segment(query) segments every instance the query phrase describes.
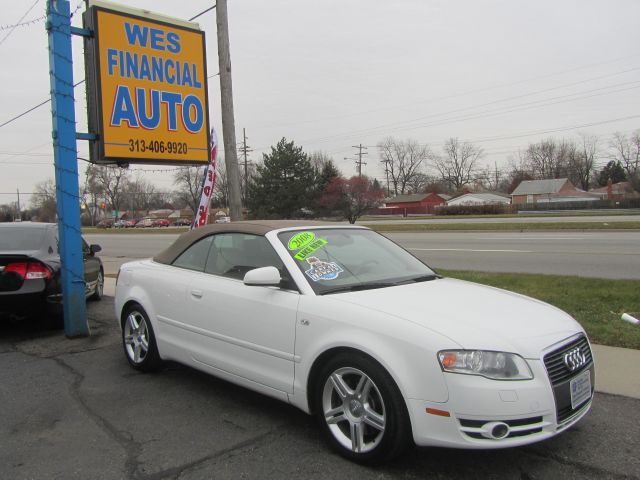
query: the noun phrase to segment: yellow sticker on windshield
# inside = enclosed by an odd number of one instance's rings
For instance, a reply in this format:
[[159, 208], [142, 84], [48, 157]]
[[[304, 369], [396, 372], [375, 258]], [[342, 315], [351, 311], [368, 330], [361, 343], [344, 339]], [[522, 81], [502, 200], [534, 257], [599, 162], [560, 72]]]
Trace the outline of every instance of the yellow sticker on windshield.
[[288, 246], [289, 250], [298, 250], [308, 244], [316, 238], [314, 232], [304, 231], [293, 236], [289, 241]]
[[301, 261], [306, 259], [310, 255], [320, 248], [324, 246], [328, 243], [325, 239], [320, 238], [305, 246], [304, 248], [294, 255], [294, 258]]

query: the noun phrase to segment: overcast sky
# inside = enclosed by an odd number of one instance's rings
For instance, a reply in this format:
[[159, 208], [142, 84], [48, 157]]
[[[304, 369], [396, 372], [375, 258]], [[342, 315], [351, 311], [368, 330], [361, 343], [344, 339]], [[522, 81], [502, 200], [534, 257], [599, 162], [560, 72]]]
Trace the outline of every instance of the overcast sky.
[[[416, 140], [440, 151], [442, 141], [451, 136], [475, 142], [485, 150], [484, 164], [506, 166], [509, 155], [531, 142], [551, 136], [570, 137], [582, 132], [600, 135], [603, 148], [614, 131], [630, 132], [640, 127], [640, 0], [396, 0], [392, 1], [350, 0], [228, 0], [236, 128], [238, 142], [245, 127], [254, 162], [283, 136], [310, 152], [325, 151], [347, 177], [355, 173], [353, 145], [361, 143], [369, 147], [363, 174], [382, 179], [384, 175], [375, 145], [387, 136]], [[0, 0], [2, 15], [0, 22], [1, 96], [0, 124], [47, 99], [49, 92], [47, 41], [44, 21], [12, 29], [4, 27], [18, 22], [35, 0]], [[51, 141], [51, 116], [48, 104], [0, 129], [0, 204], [15, 201], [15, 189], [30, 193], [37, 182], [54, 177]], [[186, 19], [213, 5], [213, 1], [131, 0], [126, 4]], [[206, 34], [209, 75], [218, 71], [214, 10], [197, 19]], [[220, 101], [217, 76], [209, 82], [210, 118], [221, 138]], [[77, 130], [87, 131], [83, 88], [77, 87]], [[84, 78], [82, 42], [74, 38], [75, 82]], [[162, 189], [171, 189], [171, 171], [145, 174]], [[22, 22], [44, 16], [46, 0], [39, 0]], [[86, 142], [78, 142], [79, 156], [88, 156]], [[81, 27], [80, 10], [72, 23]], [[134, 170], [168, 168], [132, 166]], [[83, 2], [71, 0], [72, 9]]]

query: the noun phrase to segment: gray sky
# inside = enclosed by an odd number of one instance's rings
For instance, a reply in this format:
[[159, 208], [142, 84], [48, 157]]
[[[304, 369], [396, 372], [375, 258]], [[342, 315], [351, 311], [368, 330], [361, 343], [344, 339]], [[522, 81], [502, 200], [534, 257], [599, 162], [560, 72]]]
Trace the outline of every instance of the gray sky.
[[[477, 142], [486, 152], [483, 164], [506, 166], [509, 154], [533, 141], [552, 136], [574, 137], [578, 131], [600, 135], [603, 148], [614, 131], [630, 132], [640, 127], [640, 1], [634, 0], [397, 0], [393, 1], [327, 0], [320, 2], [284, 0], [228, 0], [236, 125], [238, 142], [245, 127], [254, 162], [284, 135], [309, 152], [321, 150], [332, 156], [345, 176], [355, 173], [353, 158], [356, 143], [370, 146], [363, 173], [383, 179], [383, 171], [374, 145], [388, 136], [428, 143], [438, 152], [444, 139], [453, 136]], [[43, 20], [34, 24], [0, 31], [1, 123], [48, 98], [49, 90], [47, 39]], [[15, 201], [14, 191], [31, 192], [35, 183], [53, 177], [50, 107], [46, 105], [0, 129], [0, 204]], [[186, 19], [209, 7], [214, 1], [130, 0], [126, 4]], [[218, 72], [214, 10], [196, 20], [207, 33], [208, 74]], [[2, 26], [15, 24], [35, 0], [13, 1], [1, 0]], [[211, 121], [221, 137], [218, 78], [214, 77], [209, 84]], [[171, 168], [132, 166], [163, 189], [171, 188], [171, 172], [144, 173], [145, 169]], [[87, 131], [83, 88], [76, 88], [78, 131]], [[84, 78], [81, 40], [74, 39], [75, 81]], [[22, 21], [36, 19], [45, 13], [45, 0], [40, 0]], [[86, 142], [78, 142], [80, 156], [88, 156]], [[74, 25], [80, 26], [80, 14], [74, 16]], [[82, 2], [71, 0], [72, 9]]]

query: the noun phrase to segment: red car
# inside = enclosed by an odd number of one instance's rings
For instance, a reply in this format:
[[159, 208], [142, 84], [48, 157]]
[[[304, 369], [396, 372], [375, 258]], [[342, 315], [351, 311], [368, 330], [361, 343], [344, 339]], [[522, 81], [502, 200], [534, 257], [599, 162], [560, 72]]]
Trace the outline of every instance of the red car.
[[158, 219], [153, 221], [151, 226], [154, 227], [168, 227], [170, 226], [170, 222], [168, 220], [164, 219]]

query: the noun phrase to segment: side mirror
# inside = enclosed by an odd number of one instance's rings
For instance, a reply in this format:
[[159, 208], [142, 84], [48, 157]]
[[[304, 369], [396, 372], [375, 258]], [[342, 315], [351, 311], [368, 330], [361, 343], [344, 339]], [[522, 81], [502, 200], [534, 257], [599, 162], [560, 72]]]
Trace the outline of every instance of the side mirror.
[[279, 286], [281, 282], [281, 278], [280, 273], [276, 267], [270, 266], [250, 270], [245, 275], [243, 281], [245, 285], [252, 286]]
[[94, 255], [102, 250], [100, 245], [96, 244], [92, 244], [89, 248], [91, 254]]

